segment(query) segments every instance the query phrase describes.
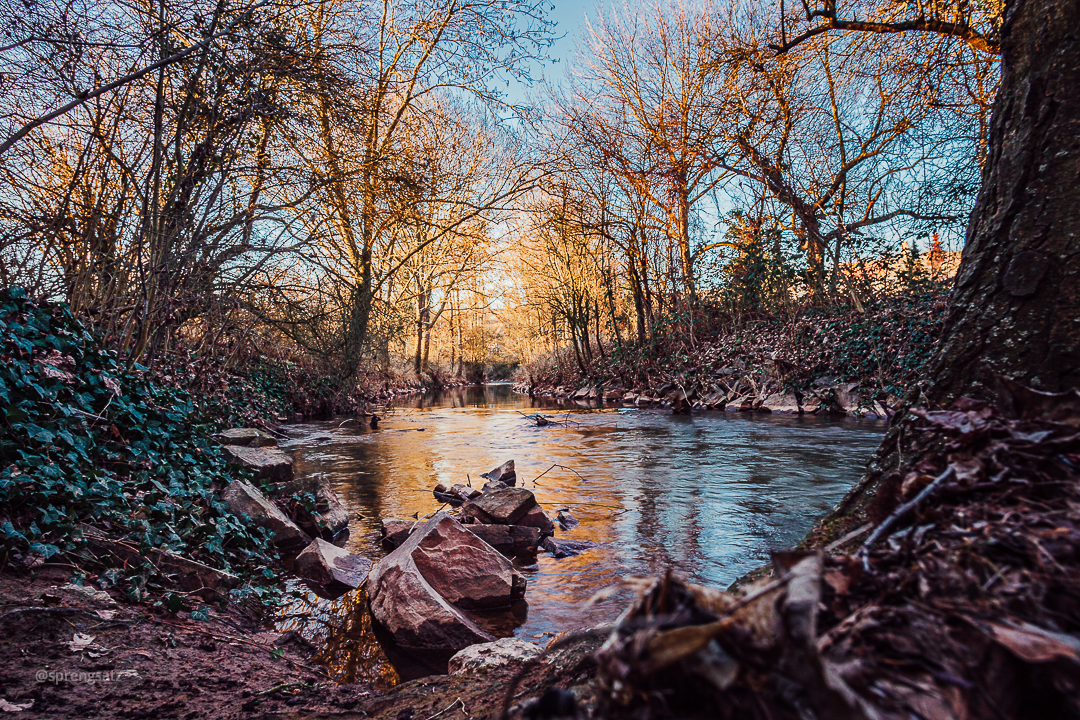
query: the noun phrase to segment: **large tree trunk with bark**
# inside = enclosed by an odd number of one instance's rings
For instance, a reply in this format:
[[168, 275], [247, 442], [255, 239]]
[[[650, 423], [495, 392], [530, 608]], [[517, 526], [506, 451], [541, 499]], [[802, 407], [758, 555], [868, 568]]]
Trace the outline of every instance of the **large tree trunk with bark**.
[[1041, 390], [1056, 392], [1080, 385], [1080, 3], [1076, 0], [1021, 0], [1008, 6], [1002, 38], [1003, 61], [1001, 86], [995, 104], [982, 187], [967, 230], [967, 238], [944, 331], [944, 340], [931, 367], [927, 401], [942, 406], [961, 396], [992, 399], [997, 375], [1007, 376]]
[[[961, 396], [994, 401], [999, 377], [1004, 376], [1040, 390], [1058, 392], [1080, 385], [1080, 0], [1020, 0], [1009, 5], [1002, 33], [1002, 79], [990, 129], [990, 150], [977, 203], [972, 214], [941, 343], [931, 364], [922, 404], [945, 406]], [[861, 520], [869, 505], [887, 506], [888, 489], [911, 459], [900, 424], [900, 412], [868, 467], [867, 473], [822, 526], [826, 538]]]

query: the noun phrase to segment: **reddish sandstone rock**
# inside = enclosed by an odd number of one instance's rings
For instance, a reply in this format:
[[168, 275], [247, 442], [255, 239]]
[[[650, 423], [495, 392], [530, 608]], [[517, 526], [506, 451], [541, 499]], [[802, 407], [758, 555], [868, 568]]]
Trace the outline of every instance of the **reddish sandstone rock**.
[[269, 500], [257, 489], [245, 481], [237, 479], [232, 482], [222, 496], [230, 511], [239, 516], [247, 516], [258, 526], [267, 528], [273, 533], [275, 546], [299, 549], [311, 543], [311, 538], [292, 522], [274, 503]]
[[440, 513], [416, 528], [404, 543], [376, 565], [369, 575], [367, 584], [372, 613], [401, 647], [411, 650], [456, 651], [475, 643], [489, 642], [494, 639], [468, 619], [458, 608], [483, 608], [504, 607], [525, 594], [525, 580], [503, 556], [463, 527], [447, 513]]
[[293, 479], [292, 461], [290, 456], [279, 450], [271, 448], [224, 445], [221, 450], [229, 464], [240, 466], [253, 472], [257, 478], [274, 482], [285, 482]]
[[509, 488], [484, 494], [474, 499], [463, 508], [463, 512], [475, 518], [481, 523], [490, 524], [512, 525], [519, 524], [518, 520], [531, 510], [538, 506], [533, 493], [523, 488]]
[[492, 481], [501, 482], [508, 486], [515, 486], [516, 478], [515, 460], [510, 460], [494, 469], [480, 476]]
[[294, 561], [295, 574], [325, 587], [331, 587], [336, 584], [355, 589], [361, 585], [371, 569], [372, 563], [368, 558], [355, 555], [320, 538], [316, 538]]
[[554, 531], [554, 525], [552, 521], [539, 505], [534, 505], [527, 513], [517, 520], [517, 526], [533, 527], [539, 529], [540, 537], [547, 537], [553, 535]]

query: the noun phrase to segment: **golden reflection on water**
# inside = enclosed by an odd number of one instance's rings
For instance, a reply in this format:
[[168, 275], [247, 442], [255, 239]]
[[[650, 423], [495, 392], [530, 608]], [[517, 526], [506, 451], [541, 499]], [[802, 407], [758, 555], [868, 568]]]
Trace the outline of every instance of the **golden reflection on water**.
[[370, 684], [379, 690], [391, 687], [399, 682], [400, 677], [376, 639], [372, 625], [372, 617], [368, 609], [368, 599], [364, 588], [349, 592], [334, 600], [320, 598], [300, 582], [290, 583], [290, 589], [302, 595], [282, 608], [281, 614], [285, 619], [276, 623], [275, 628], [278, 632], [296, 631], [318, 648], [310, 661], [325, 668], [333, 679], [340, 683], [358, 683]]

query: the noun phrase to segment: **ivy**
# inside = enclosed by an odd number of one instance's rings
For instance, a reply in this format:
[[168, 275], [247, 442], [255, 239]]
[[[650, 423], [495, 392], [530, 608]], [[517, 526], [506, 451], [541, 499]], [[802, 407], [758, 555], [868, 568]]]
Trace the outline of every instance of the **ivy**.
[[[207, 438], [237, 411], [205, 402], [196, 403], [188, 392], [158, 381], [142, 366], [125, 364], [73, 316], [65, 304], [31, 300], [18, 288], [0, 290], [0, 466], [0, 563], [6, 564], [36, 553], [44, 558], [83, 548], [83, 527], [91, 525], [138, 544], [144, 552], [154, 548], [170, 551], [266, 585], [265, 568], [277, 558], [266, 532], [246, 525], [229, 512], [217, 495], [236, 475]], [[102, 582], [126, 582], [137, 597], [153, 574], [149, 564], [110, 573]], [[274, 592], [264, 586], [255, 595], [260, 599], [271, 600]]]

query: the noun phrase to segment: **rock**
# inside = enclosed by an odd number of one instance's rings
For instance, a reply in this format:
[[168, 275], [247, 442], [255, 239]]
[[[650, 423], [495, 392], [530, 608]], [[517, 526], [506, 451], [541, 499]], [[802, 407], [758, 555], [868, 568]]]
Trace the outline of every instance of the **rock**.
[[323, 586], [331, 586], [336, 583], [354, 589], [360, 586], [366, 578], [372, 566], [371, 559], [355, 555], [320, 538], [316, 538], [294, 561], [294, 568], [297, 575]]
[[674, 414], [688, 414], [691, 410], [691, 404], [685, 392], [680, 389], [677, 389], [669, 395], [669, 400]]
[[535, 505], [517, 520], [516, 524], [521, 526], [532, 527], [539, 529], [541, 537], [546, 537], [554, 534], [554, 525], [551, 520], [539, 505]]
[[516, 474], [515, 461], [511, 459], [494, 469], [480, 476], [486, 479], [499, 482], [509, 486], [515, 486], [517, 477]]
[[506, 489], [510, 486], [498, 481], [489, 481], [482, 487], [482, 494], [486, 494], [500, 490]]
[[460, 674], [489, 670], [507, 665], [519, 665], [537, 657], [542, 652], [539, 647], [521, 639], [511, 637], [497, 640], [493, 642], [472, 645], [458, 652], [449, 660], [449, 674]]
[[225, 491], [223, 498], [229, 509], [236, 515], [246, 515], [258, 526], [267, 528], [274, 534], [275, 544], [280, 547], [307, 546], [312, 539], [287, 517], [280, 509], [253, 486], [242, 480], [234, 480]]
[[277, 446], [278, 442], [272, 435], [256, 428], [232, 428], [222, 431], [213, 437], [224, 445], [250, 447], [272, 447]]
[[[477, 523], [461, 524], [467, 530], [504, 555], [515, 556], [535, 552], [540, 543], [541, 537], [539, 528], [514, 525], [498, 525]], [[415, 524], [411, 519], [406, 521], [390, 519], [381, 520], [382, 544], [391, 549], [398, 547], [408, 538]]]
[[723, 409], [726, 403], [726, 395], [718, 392], [713, 392], [706, 395], [702, 400], [702, 405], [709, 409]]
[[508, 525], [521, 524], [517, 521], [533, 508], [538, 507], [533, 493], [523, 488], [509, 488], [504, 490], [499, 490], [485, 494], [469, 502], [463, 510], [467, 514], [486, 524], [497, 524]]
[[[330, 482], [320, 474], [297, 480], [271, 485], [268, 489], [277, 503], [300, 528], [312, 536], [319, 536], [328, 540], [335, 539], [349, 524], [349, 513], [337, 496]], [[315, 507], [309, 510], [305, 502], [292, 499], [294, 495], [302, 495], [309, 493], [315, 498]]]
[[764, 412], [768, 412], [778, 414], [798, 414], [800, 411], [798, 401], [793, 393], [776, 393], [766, 396], [758, 409]]
[[380, 519], [381, 539], [383, 545], [392, 549], [401, 545], [409, 536], [416, 522], [412, 520]]
[[848, 415], [854, 415], [858, 414], [860, 402], [860, 397], [857, 391], [859, 383], [844, 383], [835, 386], [834, 390], [835, 394], [834, 397], [835, 409]]
[[492, 642], [494, 638], [476, 626], [451, 601], [458, 601], [464, 607], [504, 607], [524, 595], [525, 581], [513, 568], [509, 561], [458, 523], [448, 513], [438, 513], [431, 519], [420, 525], [402, 545], [378, 562], [369, 574], [367, 586], [373, 615], [403, 649], [417, 651], [457, 651], [477, 643]]
[[604, 392], [603, 397], [604, 401], [620, 401], [623, 397], [623, 391], [618, 389], [612, 389]]
[[91, 606], [104, 609], [108, 609], [117, 607], [116, 601], [105, 591], [89, 586], [77, 585], [69, 583], [54, 589], [62, 592], [79, 596], [82, 600], [87, 601]]
[[626, 392], [622, 397], [622, 402], [629, 404], [635, 404], [638, 397], [638, 395], [633, 392]]
[[238, 465], [253, 472], [257, 478], [274, 482], [281, 482], [293, 480], [292, 459], [280, 450], [252, 447], [225, 445], [222, 449], [227, 459], [231, 464]]
[[556, 558], [562, 558], [579, 555], [586, 550], [597, 546], [597, 544], [589, 541], [578, 540], [558, 539], [551, 537], [546, 537], [543, 541], [541, 547]]
[[590, 388], [586, 387], [582, 387], [573, 393], [572, 397], [576, 400], [581, 400], [589, 398]]
[[729, 399], [724, 408], [726, 412], [743, 412], [752, 410], [754, 397], [747, 395], [739, 395]]
[[563, 531], [567, 531], [578, 525], [579, 521], [566, 510], [558, 510], [556, 517], [556, 521], [560, 526]]
[[467, 530], [503, 554], [510, 556], [515, 556], [535, 552], [540, 543], [541, 536], [540, 529], [536, 527], [516, 525], [496, 525], [475, 523], [463, 525]]
[[438, 501], [456, 506], [460, 506], [467, 502], [472, 498], [481, 495], [481, 491], [461, 484], [456, 484], [449, 488], [440, 482], [433, 490], [433, 495]]
[[451, 494], [457, 495], [467, 501], [468, 500], [478, 497], [482, 494], [481, 490], [464, 485], [456, 484], [451, 487]]

